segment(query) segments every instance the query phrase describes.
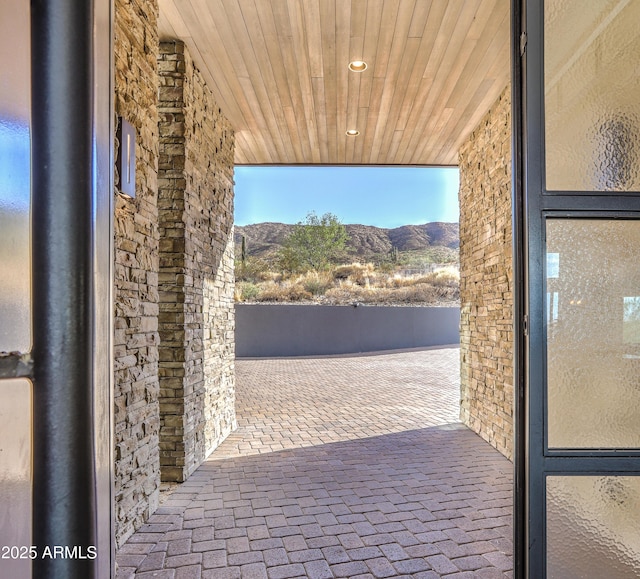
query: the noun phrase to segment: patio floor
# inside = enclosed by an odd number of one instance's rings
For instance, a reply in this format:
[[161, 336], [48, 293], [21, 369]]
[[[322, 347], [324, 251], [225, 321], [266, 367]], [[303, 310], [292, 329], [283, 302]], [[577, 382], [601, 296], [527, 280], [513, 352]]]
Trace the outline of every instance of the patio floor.
[[117, 552], [118, 578], [202, 579], [371, 578], [393, 577], [434, 578], [503, 578], [512, 576], [512, 464], [458, 421], [459, 381], [459, 348], [444, 347], [413, 351], [324, 358], [238, 360], [236, 364], [238, 428], [187, 481], [176, 488], [146, 524]]

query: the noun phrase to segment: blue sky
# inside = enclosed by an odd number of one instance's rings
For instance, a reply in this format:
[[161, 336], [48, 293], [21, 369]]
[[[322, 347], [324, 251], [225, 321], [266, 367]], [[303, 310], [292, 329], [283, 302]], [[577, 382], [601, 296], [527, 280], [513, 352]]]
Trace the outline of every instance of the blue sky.
[[410, 224], [421, 224], [434, 221], [457, 222], [459, 218], [458, 197], [459, 177], [458, 168], [377, 167], [295, 166], [235, 166], [235, 223], [241, 225], [270, 221], [288, 223], [296, 223], [303, 220], [309, 211], [314, 211], [319, 215], [329, 212], [334, 213], [344, 224], [357, 223], [389, 228]]

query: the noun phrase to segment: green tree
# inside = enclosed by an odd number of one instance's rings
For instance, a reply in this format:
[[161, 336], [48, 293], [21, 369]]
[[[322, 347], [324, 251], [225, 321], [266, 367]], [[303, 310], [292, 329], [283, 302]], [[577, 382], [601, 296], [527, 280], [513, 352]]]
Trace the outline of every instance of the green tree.
[[348, 235], [345, 227], [334, 214], [326, 213], [319, 218], [315, 212], [309, 212], [304, 220], [295, 225], [293, 231], [285, 240], [279, 256], [281, 268], [290, 271], [307, 271], [312, 269], [318, 271], [326, 269], [343, 255]]

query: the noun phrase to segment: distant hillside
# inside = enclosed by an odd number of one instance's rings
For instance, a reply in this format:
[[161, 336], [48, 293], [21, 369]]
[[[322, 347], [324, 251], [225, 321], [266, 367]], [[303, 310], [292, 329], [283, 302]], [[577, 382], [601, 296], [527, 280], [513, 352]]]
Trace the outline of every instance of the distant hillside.
[[[459, 248], [459, 223], [433, 222], [421, 225], [408, 225], [391, 229], [355, 224], [345, 225], [348, 234], [347, 251], [349, 255], [360, 260], [372, 260], [388, 255], [394, 246], [399, 252], [420, 254], [432, 249], [439, 248], [438, 255], [455, 256]], [[235, 227], [236, 253], [240, 250], [242, 235], [245, 239], [248, 255], [268, 259], [277, 253], [283, 242], [295, 226], [287, 224], [268, 222]]]

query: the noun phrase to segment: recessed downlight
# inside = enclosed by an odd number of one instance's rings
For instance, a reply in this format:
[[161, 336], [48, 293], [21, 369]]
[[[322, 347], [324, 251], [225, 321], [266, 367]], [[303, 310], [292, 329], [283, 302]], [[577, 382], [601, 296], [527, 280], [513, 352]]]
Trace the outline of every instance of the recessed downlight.
[[357, 130], [355, 129], [351, 129], [346, 131], [346, 135], [349, 136], [357, 136], [361, 133]]
[[363, 72], [367, 67], [367, 63], [361, 60], [355, 60], [350, 62], [348, 66], [351, 71], [358, 72]]

